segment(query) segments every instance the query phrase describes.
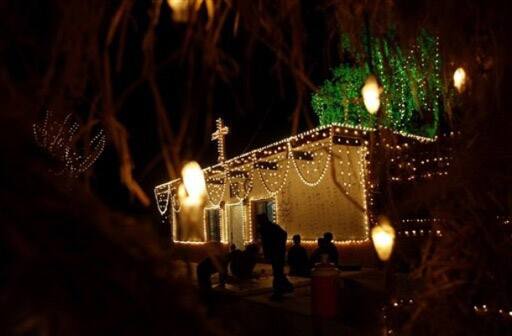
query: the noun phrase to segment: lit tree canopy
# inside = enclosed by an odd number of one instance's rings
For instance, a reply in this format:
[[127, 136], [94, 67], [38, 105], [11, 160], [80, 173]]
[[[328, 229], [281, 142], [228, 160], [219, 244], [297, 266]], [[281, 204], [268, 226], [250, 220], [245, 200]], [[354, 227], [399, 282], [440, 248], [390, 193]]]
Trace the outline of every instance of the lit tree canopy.
[[[414, 45], [408, 50], [403, 50], [396, 41], [395, 35], [391, 32], [383, 37], [364, 37], [365, 52], [361, 52], [352, 46], [347, 36], [343, 34], [341, 45], [343, 56], [342, 64], [333, 69], [333, 78], [326, 81], [312, 97], [312, 106], [322, 125], [334, 122], [339, 122], [350, 125], [371, 127], [381, 125], [397, 131], [430, 137], [436, 136], [442, 106], [441, 95], [442, 90], [441, 69], [438, 40], [423, 30], [418, 36]], [[361, 91], [365, 81], [370, 74], [374, 74], [382, 87], [380, 115], [375, 116], [368, 113], [363, 103]]]

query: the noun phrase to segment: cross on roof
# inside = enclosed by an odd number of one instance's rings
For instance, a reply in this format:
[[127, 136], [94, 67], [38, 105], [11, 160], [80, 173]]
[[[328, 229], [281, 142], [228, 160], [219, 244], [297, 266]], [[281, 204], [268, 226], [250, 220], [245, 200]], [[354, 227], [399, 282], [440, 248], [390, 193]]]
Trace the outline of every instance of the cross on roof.
[[223, 124], [223, 120], [220, 118], [216, 120], [216, 125], [217, 129], [216, 130], [212, 135], [212, 141], [218, 140], [218, 162], [221, 163], [225, 161], [225, 149], [224, 140], [225, 136], [229, 133], [229, 128]]

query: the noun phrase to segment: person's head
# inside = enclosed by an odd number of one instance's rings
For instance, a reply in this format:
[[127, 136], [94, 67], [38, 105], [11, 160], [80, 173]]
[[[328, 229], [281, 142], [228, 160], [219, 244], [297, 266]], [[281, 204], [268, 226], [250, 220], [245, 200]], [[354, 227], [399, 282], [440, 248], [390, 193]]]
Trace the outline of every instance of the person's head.
[[329, 243], [332, 242], [333, 238], [333, 234], [330, 232], [325, 232], [324, 234], [324, 238], [328, 244]]
[[231, 244], [230, 247], [230, 251], [235, 251], [236, 249], [236, 245], [235, 244]]
[[295, 234], [293, 237], [293, 242], [295, 245], [299, 245], [301, 241], [301, 236], [299, 234]]

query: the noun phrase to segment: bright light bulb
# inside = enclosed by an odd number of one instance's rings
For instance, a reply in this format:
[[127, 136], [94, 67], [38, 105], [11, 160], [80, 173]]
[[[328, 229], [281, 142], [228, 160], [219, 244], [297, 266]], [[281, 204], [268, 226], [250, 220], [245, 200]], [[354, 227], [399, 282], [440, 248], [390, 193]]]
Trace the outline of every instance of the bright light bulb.
[[361, 91], [366, 109], [367, 109], [370, 114], [375, 114], [378, 110], [380, 106], [380, 94], [382, 90], [379, 86], [375, 76], [370, 75], [367, 79]]
[[379, 257], [382, 261], [386, 261], [390, 258], [393, 248], [395, 237], [395, 232], [394, 228], [390, 225], [389, 220], [385, 217], [381, 217], [379, 220], [379, 224], [373, 228], [372, 227], [371, 233], [372, 239], [377, 253]]
[[465, 70], [461, 67], [460, 67], [456, 69], [454, 73], [453, 78], [454, 85], [458, 92], [462, 92], [464, 89], [466, 82], [466, 74]]
[[187, 205], [200, 205], [203, 201], [206, 196], [206, 186], [204, 174], [200, 166], [197, 162], [193, 161], [186, 163], [182, 170], [183, 190], [178, 193], [183, 203]]

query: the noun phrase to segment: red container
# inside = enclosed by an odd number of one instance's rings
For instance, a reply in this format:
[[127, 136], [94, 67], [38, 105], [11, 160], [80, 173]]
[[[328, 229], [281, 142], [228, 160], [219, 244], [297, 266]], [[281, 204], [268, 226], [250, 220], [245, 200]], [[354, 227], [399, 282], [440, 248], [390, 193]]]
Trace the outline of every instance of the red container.
[[315, 265], [312, 271], [311, 286], [311, 305], [313, 315], [326, 318], [331, 318], [337, 315], [338, 286], [339, 280], [338, 269], [333, 264], [327, 263], [320, 263]]

